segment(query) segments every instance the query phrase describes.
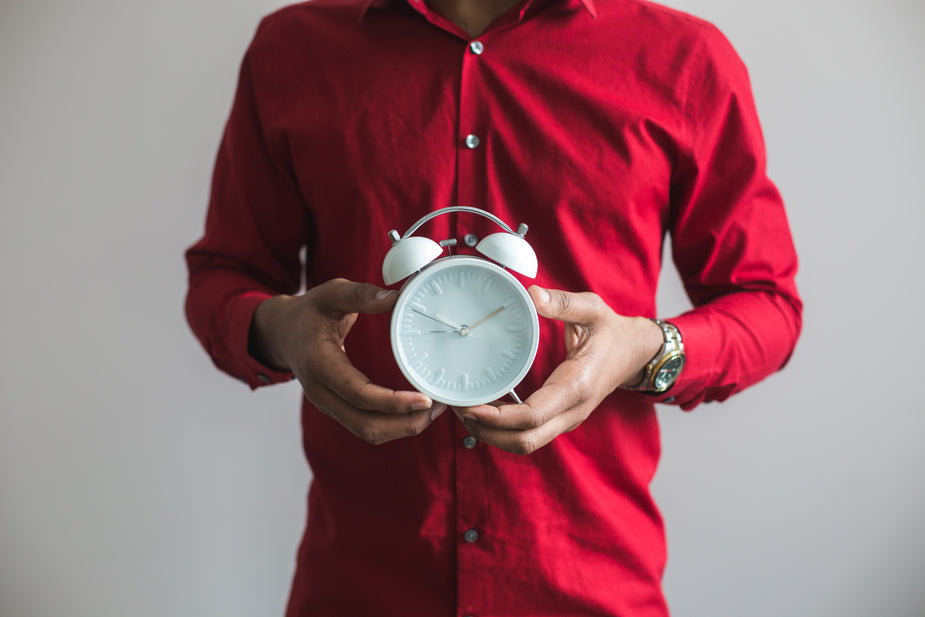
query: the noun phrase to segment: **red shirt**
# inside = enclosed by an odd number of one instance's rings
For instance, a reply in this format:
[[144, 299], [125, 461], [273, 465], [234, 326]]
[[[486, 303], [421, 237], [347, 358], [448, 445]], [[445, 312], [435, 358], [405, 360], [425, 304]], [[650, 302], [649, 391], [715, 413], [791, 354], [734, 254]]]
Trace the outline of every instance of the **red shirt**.
[[[670, 319], [682, 332], [688, 363], [667, 399], [689, 410], [703, 400], [722, 400], [783, 366], [800, 330], [801, 305], [794, 284], [796, 258], [779, 193], [766, 176], [764, 147], [745, 68], [725, 39], [708, 23], [640, 0], [529, 0], [500, 19], [475, 41], [419, 0], [317, 0], [278, 11], [263, 21], [243, 62], [237, 94], [219, 153], [205, 235], [188, 253], [190, 284], [187, 311], [193, 329], [218, 366], [254, 387], [292, 377], [263, 367], [247, 354], [248, 329], [255, 306], [273, 294], [297, 292], [304, 276], [309, 287], [335, 277], [379, 284], [390, 229], [404, 230], [428, 211], [454, 204], [487, 208], [512, 226], [525, 222], [540, 262], [538, 285], [572, 291], [595, 291], [619, 314], [656, 316], [655, 297], [665, 234], [695, 309]], [[660, 586], [666, 551], [661, 518], [648, 490], [661, 449], [652, 396], [617, 390], [579, 427], [525, 458], [472, 442], [453, 413], [442, 414], [421, 436], [370, 446], [306, 403], [302, 412], [304, 448], [313, 473], [307, 526], [293, 583], [288, 615], [500, 616], [579, 615], [665, 616], [667, 612]], [[407, 389], [390, 351], [387, 316], [361, 316], [346, 342], [351, 360], [377, 384]], [[565, 356], [561, 323], [541, 319], [541, 350], [518, 393], [528, 396]], [[437, 219], [418, 233], [439, 240], [497, 231], [482, 218], [456, 215]]]

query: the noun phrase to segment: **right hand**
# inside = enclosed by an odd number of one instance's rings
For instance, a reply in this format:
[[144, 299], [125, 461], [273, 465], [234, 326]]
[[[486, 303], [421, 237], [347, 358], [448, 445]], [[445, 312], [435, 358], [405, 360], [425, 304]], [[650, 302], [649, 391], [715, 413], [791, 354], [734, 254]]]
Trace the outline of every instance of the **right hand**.
[[421, 433], [447, 407], [418, 392], [393, 390], [374, 384], [349, 361], [344, 348], [345, 339], [359, 313], [376, 314], [391, 311], [397, 299], [397, 293], [368, 284], [357, 283], [342, 279], [333, 279], [313, 288], [301, 296], [277, 296], [260, 304], [254, 314], [250, 335], [250, 348], [253, 356], [268, 366], [292, 372], [300, 382], [306, 398], [322, 412], [336, 420], [357, 436], [372, 444], [378, 444]]

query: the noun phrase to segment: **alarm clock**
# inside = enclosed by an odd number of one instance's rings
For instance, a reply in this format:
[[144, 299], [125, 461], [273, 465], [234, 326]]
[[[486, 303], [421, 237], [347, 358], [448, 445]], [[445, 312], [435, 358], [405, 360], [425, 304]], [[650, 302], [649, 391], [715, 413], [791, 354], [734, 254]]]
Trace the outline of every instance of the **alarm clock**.
[[[516, 232], [494, 215], [478, 208], [455, 206], [433, 211], [419, 220], [402, 236], [395, 230], [388, 232], [392, 244], [383, 262], [383, 278], [386, 285], [392, 285], [406, 279], [392, 312], [390, 328], [391, 345], [398, 367], [413, 387], [438, 402], [460, 407], [479, 405], [500, 399], [506, 395], [521, 403], [514, 390], [532, 366], [539, 345], [539, 325], [536, 309], [526, 289], [508, 269], [530, 278], [536, 277], [538, 264], [535, 252], [524, 237], [528, 228], [522, 223]], [[447, 254], [457, 242], [452, 239], [439, 242], [412, 234], [421, 226], [434, 218], [452, 212], [467, 212], [488, 218], [504, 230], [486, 236], [474, 247], [481, 256]]]

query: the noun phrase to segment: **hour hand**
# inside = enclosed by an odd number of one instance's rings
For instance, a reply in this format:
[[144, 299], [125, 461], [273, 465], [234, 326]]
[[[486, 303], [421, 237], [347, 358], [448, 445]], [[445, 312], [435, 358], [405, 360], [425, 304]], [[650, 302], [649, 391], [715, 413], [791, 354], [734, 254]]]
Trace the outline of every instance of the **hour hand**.
[[467, 328], [471, 331], [472, 330], [496, 316], [505, 310], [506, 306], [502, 306], [480, 319]]

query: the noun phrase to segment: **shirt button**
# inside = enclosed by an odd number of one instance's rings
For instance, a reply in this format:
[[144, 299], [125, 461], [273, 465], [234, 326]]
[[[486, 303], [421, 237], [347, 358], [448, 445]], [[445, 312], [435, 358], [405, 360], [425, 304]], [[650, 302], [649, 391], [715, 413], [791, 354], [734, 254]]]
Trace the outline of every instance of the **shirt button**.
[[480, 143], [480, 139], [474, 134], [469, 134], [465, 139], [465, 145], [470, 149], [474, 149], [478, 147]]
[[464, 533], [464, 537], [465, 541], [469, 543], [473, 543], [477, 541], [479, 536], [478, 532], [474, 529], [469, 529]]
[[470, 43], [470, 49], [473, 54], [477, 55], [481, 55], [484, 50], [483, 44], [479, 41], [474, 41]]
[[472, 449], [476, 447], [477, 443], [477, 439], [470, 435], [463, 438], [463, 444], [466, 449]]
[[478, 235], [470, 233], [464, 236], [463, 242], [467, 247], [472, 248], [478, 244], [479, 240]]

